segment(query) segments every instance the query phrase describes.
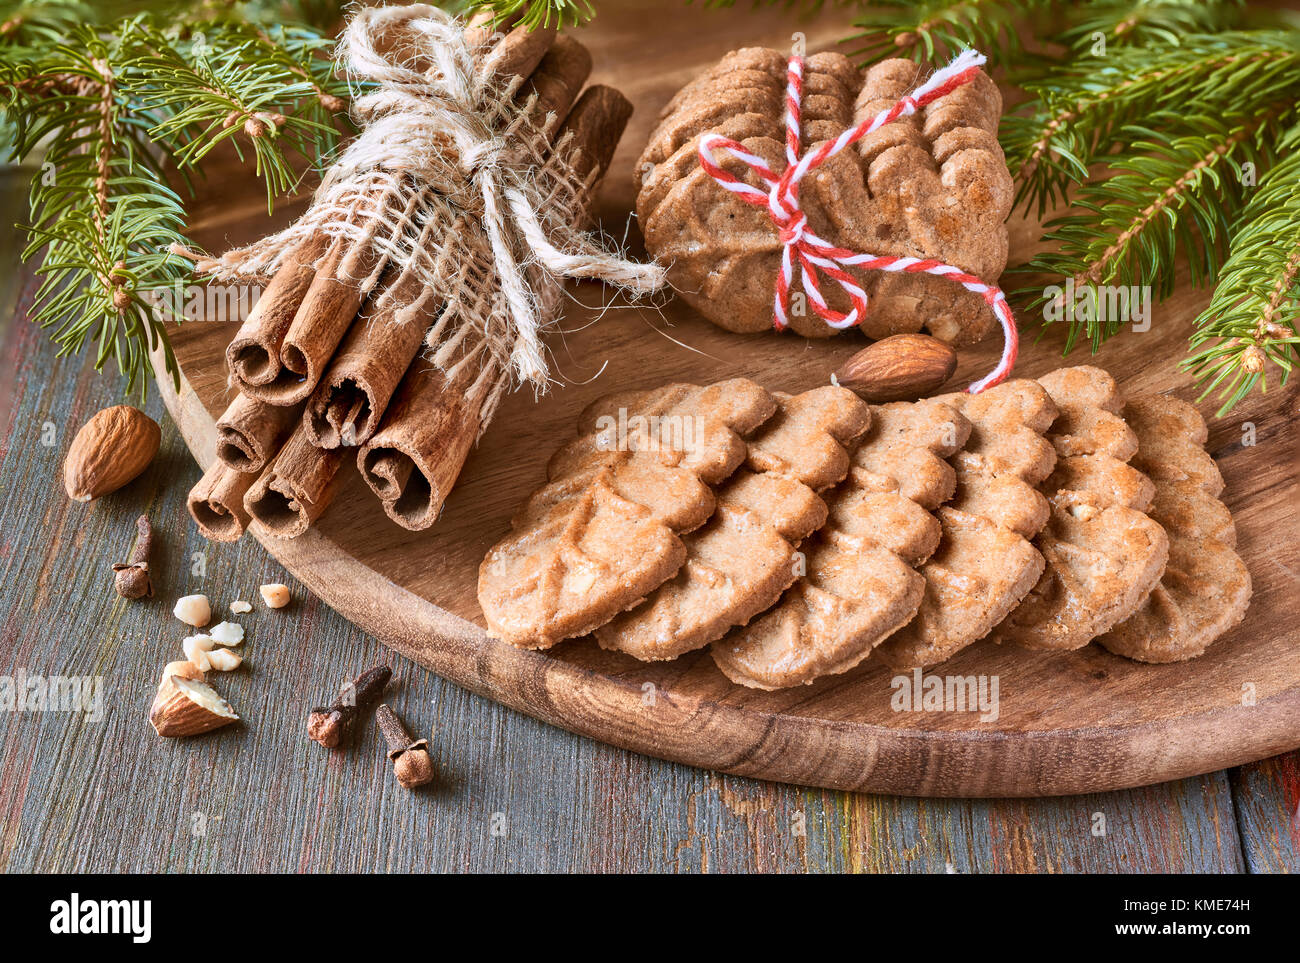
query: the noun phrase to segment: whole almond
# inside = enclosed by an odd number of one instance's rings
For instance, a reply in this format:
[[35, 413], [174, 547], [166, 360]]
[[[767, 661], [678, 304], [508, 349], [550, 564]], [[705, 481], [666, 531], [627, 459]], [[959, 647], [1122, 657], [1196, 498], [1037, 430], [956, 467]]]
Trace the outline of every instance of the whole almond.
[[138, 409], [123, 404], [98, 411], [78, 432], [67, 454], [64, 465], [64, 484], [69, 497], [78, 502], [86, 502], [116, 490], [135, 478], [149, 465], [159, 449], [160, 431], [158, 424]]
[[850, 389], [866, 401], [876, 403], [917, 399], [933, 393], [951, 377], [957, 365], [957, 354], [951, 346], [930, 336], [918, 334], [898, 334], [875, 342], [850, 357], [834, 374], [833, 379], [840, 386]]

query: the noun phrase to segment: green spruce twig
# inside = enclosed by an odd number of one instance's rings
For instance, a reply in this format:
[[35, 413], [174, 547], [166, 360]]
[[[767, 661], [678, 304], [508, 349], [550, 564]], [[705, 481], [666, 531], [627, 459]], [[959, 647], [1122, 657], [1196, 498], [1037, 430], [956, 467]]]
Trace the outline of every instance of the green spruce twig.
[[1197, 317], [1191, 341], [1194, 353], [1182, 364], [1196, 375], [1206, 394], [1217, 391], [1224, 413], [1257, 387], [1266, 388], [1269, 363], [1279, 367], [1281, 383], [1285, 383], [1300, 355], [1300, 135], [1300, 127], [1293, 127], [1276, 151], [1279, 159], [1265, 170], [1234, 227], [1229, 256], [1220, 273], [1211, 304]]
[[1125, 47], [1109, 50], [1103, 58], [1083, 57], [1050, 73], [1049, 79], [1025, 85], [1035, 99], [1019, 111], [1004, 118], [1000, 136], [1013, 177], [1018, 181], [1018, 201], [1042, 211], [1063, 199], [1070, 188], [1088, 181], [1090, 168], [1105, 161], [1123, 143], [1120, 130], [1169, 105], [1178, 105], [1171, 118], [1184, 111], [1220, 116], [1263, 110], [1300, 88], [1300, 34], [1288, 31], [1256, 31], [1184, 37], [1179, 45], [1159, 48]]
[[32, 184], [26, 259], [40, 259], [32, 319], [50, 332], [63, 354], [94, 344], [97, 369], [113, 360], [131, 388], [145, 388], [149, 352], [161, 344], [173, 379], [178, 377], [156, 295], [189, 279], [190, 264], [170, 251], [186, 246], [184, 201], [168, 181], [171, 171], [187, 176], [221, 143], [231, 142], [241, 157], [251, 149], [254, 169], [267, 183], [268, 201], [297, 187], [304, 167], [320, 166], [338, 142], [332, 116], [345, 107], [346, 84], [333, 76], [329, 39], [306, 28], [259, 24], [253, 5], [208, 0], [180, 5], [163, 20], [140, 13], [105, 22], [46, 29], [42, 11], [23, 10], [23, 28], [36, 44], [0, 46], [0, 91], [12, 132], [12, 156], [41, 164]]

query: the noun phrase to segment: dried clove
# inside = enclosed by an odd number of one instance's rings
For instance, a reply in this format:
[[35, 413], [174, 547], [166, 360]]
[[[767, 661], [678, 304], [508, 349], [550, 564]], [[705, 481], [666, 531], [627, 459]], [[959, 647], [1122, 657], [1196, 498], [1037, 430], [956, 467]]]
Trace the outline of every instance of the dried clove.
[[388, 705], [383, 704], [376, 711], [376, 720], [389, 747], [388, 757], [394, 764], [394, 772], [397, 779], [404, 788], [411, 789], [431, 782], [435, 776], [426, 738], [414, 740], [397, 715]]
[[152, 528], [146, 515], [142, 514], [137, 520], [138, 537], [134, 553], [130, 562], [113, 564], [112, 568], [115, 573], [115, 588], [119, 595], [128, 599], [135, 599], [147, 596], [152, 597], [154, 593], [149, 573], [149, 558], [151, 553], [153, 537]]
[[391, 677], [391, 669], [386, 666], [379, 666], [364, 673], [341, 688], [338, 701], [333, 706], [312, 708], [308, 721], [308, 736], [326, 748], [336, 748], [350, 737], [360, 711], [377, 701]]

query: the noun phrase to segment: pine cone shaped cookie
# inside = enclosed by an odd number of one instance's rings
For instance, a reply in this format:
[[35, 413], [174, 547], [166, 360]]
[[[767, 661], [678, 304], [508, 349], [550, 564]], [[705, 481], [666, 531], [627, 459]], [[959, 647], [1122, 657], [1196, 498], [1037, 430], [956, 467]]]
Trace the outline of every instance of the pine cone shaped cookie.
[[1136, 399], [1126, 405], [1122, 414], [1138, 438], [1138, 452], [1132, 462], [1154, 481], [1157, 489], [1148, 514], [1166, 530], [1169, 540], [1168, 565], [1159, 583], [1132, 616], [1099, 638], [1099, 642], [1111, 652], [1143, 662], [1162, 663], [1193, 659], [1244, 617], [1252, 592], [1251, 575], [1236, 550], [1236, 532], [1232, 517], [1219, 498], [1225, 485], [1214, 459], [1203, 449], [1208, 436], [1206, 424], [1196, 408], [1176, 398], [1160, 395]]
[[1015, 378], [978, 395], [945, 395], [938, 398], [961, 412], [973, 426], [964, 450], [951, 457], [957, 480], [956, 495], [937, 512], [943, 535], [935, 554], [919, 569], [927, 584], [916, 619], [879, 646], [880, 657], [896, 671], [938, 664], [985, 636], [1036, 586], [1046, 562], [1031, 542], [1049, 518], [1049, 503], [1034, 487], [1051, 474], [1056, 462], [1056, 450], [1043, 436], [1059, 414], [1049, 394], [1037, 382]]
[[[786, 57], [775, 50], [751, 48], [735, 51], [681, 91], [667, 107], [640, 160], [637, 211], [649, 251], [666, 264], [677, 292], [713, 322], [735, 332], [759, 332], [772, 327], [773, 288], [781, 257], [781, 240], [766, 210], [746, 204], [720, 186], [699, 164], [699, 136], [713, 132], [737, 141], [779, 173], [784, 170]], [[996, 85], [982, 72], [975, 79], [916, 112], [881, 127], [809, 173], [802, 183], [800, 201], [812, 231], [834, 245], [869, 254], [933, 258], [994, 283], [1007, 263], [1007, 234], [1004, 222], [1013, 202], [1013, 185], [996, 137], [1002, 104]], [[923, 329], [955, 345], [985, 338], [998, 324], [981, 297], [943, 278], [921, 274], [853, 272], [870, 297], [862, 329], [872, 339]], [[803, 151], [890, 106], [925, 77], [915, 63], [902, 60], [881, 61], [863, 74], [840, 54], [824, 53], [807, 58], [799, 125]], [[790, 327], [804, 336], [825, 337], [835, 333], [809, 306], [800, 312], [801, 279], [795, 271]], [[831, 307], [844, 312], [850, 303], [837, 284], [824, 279], [820, 288]], [[766, 188], [742, 163], [728, 156], [720, 166], [751, 184]]]
[[672, 383], [658, 390], [612, 394], [593, 403], [580, 417], [580, 436], [557, 451], [548, 464], [548, 483], [531, 494], [512, 521], [512, 532], [491, 549], [480, 566], [478, 596], [490, 634], [522, 648], [548, 648], [567, 638], [586, 634], [637, 603], [676, 572], [686, 560], [686, 550], [678, 535], [703, 525], [714, 512], [715, 498], [712, 487], [726, 479], [745, 460], [746, 448], [741, 436], [753, 431], [775, 412], [776, 402], [763, 388], [743, 378], [705, 386]]
[[736, 684], [767, 690], [812, 683], [820, 677], [847, 672], [868, 656], [875, 645], [911, 620], [922, 602], [926, 581], [915, 569], [934, 552], [941, 538], [940, 524], [931, 512], [955, 493], [956, 475], [944, 459], [965, 444], [972, 426], [955, 409], [933, 399], [915, 403], [899, 402], [871, 408], [872, 427], [853, 456], [847, 479], [828, 495], [830, 520], [808, 547], [806, 572], [775, 607], [754, 622], [714, 644], [711, 655], [722, 672]]
[[682, 537], [687, 549], [686, 562], [676, 576], [655, 591], [645, 603], [596, 630], [600, 645], [647, 661], [669, 659], [701, 647], [772, 606], [798, 575], [797, 544], [827, 521], [827, 507], [816, 493], [840, 481], [849, 469], [847, 445], [868, 429], [871, 419], [869, 407], [847, 389], [827, 385], [793, 396], [778, 395], [778, 412], [749, 440], [747, 466], [717, 491], [717, 510], [707, 526]]
[[1037, 380], [1051, 397], [1060, 413], [1046, 435], [1059, 453], [1057, 468], [1040, 489], [1051, 502], [1051, 517], [1034, 542], [1046, 560], [1046, 570], [1033, 590], [994, 632], [995, 639], [1013, 641], [1032, 649], [1072, 650], [1081, 647], [1134, 613], [1162, 576], [1169, 554], [1169, 540], [1161, 526], [1146, 515], [1155, 487], [1147, 477], [1127, 463], [1138, 449], [1137, 437], [1120, 416], [1125, 400], [1109, 373], [1092, 366], [1061, 368]]

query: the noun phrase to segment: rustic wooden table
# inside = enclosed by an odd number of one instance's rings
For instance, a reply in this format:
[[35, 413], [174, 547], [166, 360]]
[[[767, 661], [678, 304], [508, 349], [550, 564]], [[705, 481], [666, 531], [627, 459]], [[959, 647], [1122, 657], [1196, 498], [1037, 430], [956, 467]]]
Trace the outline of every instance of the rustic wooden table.
[[[144, 408], [162, 424], [162, 450], [150, 469], [123, 491], [85, 507], [68, 501], [61, 488], [61, 459], [77, 428], [97, 409], [124, 400], [121, 379], [95, 373], [85, 358], [57, 358], [45, 335], [25, 318], [35, 284], [18, 263], [16, 232], [0, 230], [0, 655], [0, 677], [90, 676], [102, 679], [102, 714], [8, 711], [0, 719], [0, 868], [9, 871], [482, 871], [1271, 872], [1300, 870], [1300, 753], [1178, 782], [1101, 795], [1033, 800], [931, 800], [860, 795], [764, 783], [671, 765], [575, 736], [468, 693], [393, 654], [302, 590], [252, 538], [224, 546], [203, 541], [185, 511], [184, 498], [199, 472], [153, 389]], [[166, 741], [156, 737], [145, 719], [162, 665], [179, 656], [183, 627], [169, 613], [175, 597], [203, 591], [223, 613], [235, 598], [256, 601], [258, 584], [283, 580], [294, 586], [296, 601], [280, 613], [257, 607], [246, 617], [248, 667], [220, 680], [246, 722], [201, 739]], [[429, 791], [410, 794], [395, 785], [372, 725], [352, 749], [331, 754], [304, 738], [305, 711], [334, 693], [340, 681], [377, 662], [391, 662], [398, 677], [388, 699], [431, 739], [440, 778]], [[110, 565], [128, 554], [139, 513], [147, 511], [159, 533], [155, 599], [128, 603], [114, 595]], [[0, 225], [22, 220], [27, 174], [0, 175]]]

